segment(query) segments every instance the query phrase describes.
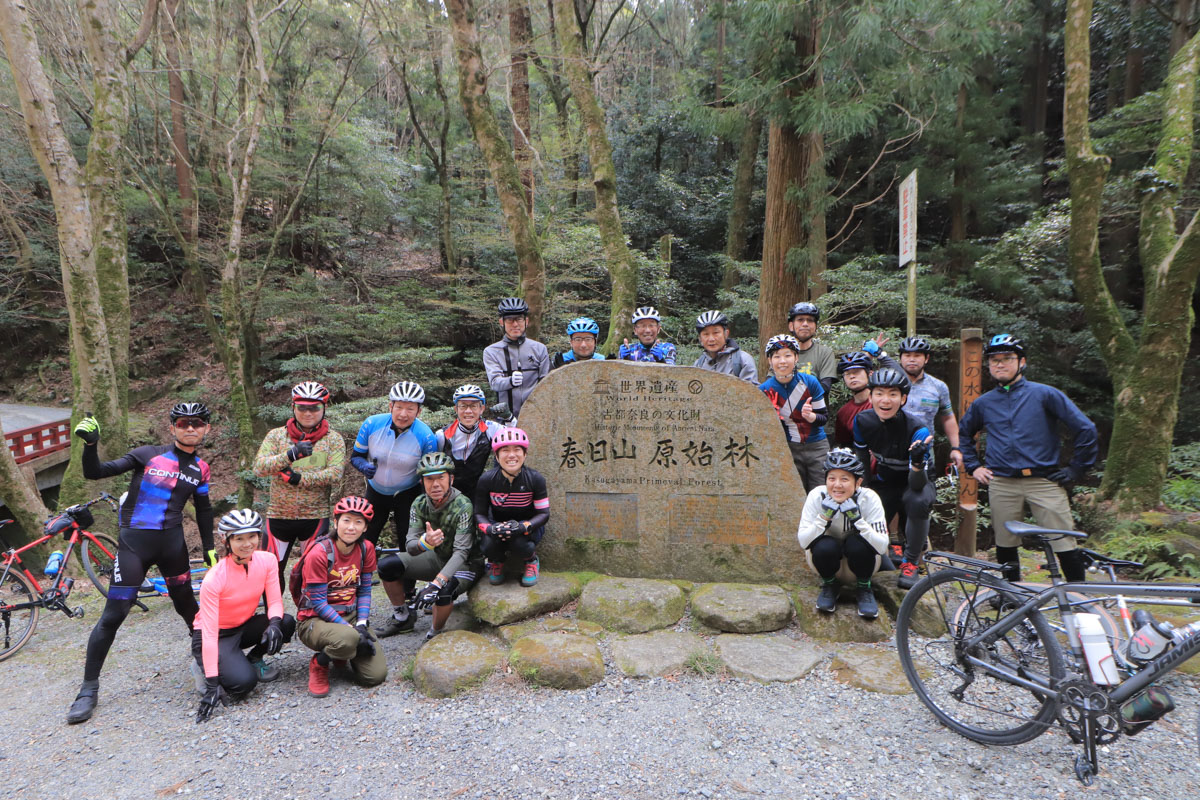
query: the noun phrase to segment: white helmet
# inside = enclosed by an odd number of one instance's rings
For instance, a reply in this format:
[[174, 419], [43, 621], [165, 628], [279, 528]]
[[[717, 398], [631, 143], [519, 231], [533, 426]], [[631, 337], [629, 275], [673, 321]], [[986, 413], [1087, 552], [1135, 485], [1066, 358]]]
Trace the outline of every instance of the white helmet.
[[465, 384], [455, 389], [452, 399], [452, 404], [457, 404], [460, 400], [467, 399], [476, 399], [486, 405], [486, 397], [483, 390], [479, 386], [471, 384]]
[[226, 539], [231, 536], [243, 533], [257, 533], [261, 535], [264, 530], [263, 520], [259, 513], [251, 509], [236, 509], [225, 514], [220, 520], [218, 526], [218, 532]]
[[418, 383], [411, 381], [403, 381], [395, 384], [391, 389], [389, 393], [389, 401], [398, 401], [413, 402], [419, 404], [423, 404], [425, 400], [425, 393], [422, 387]]
[[646, 319], [650, 319], [658, 322], [662, 322], [659, 313], [655, 307], [646, 306], [637, 308], [633, 314], [631, 322], [635, 324], [640, 321]]

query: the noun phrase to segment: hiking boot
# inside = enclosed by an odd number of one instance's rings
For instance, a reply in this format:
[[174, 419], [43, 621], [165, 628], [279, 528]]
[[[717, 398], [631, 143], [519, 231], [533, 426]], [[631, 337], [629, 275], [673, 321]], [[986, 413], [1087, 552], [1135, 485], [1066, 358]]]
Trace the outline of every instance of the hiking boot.
[[206, 677], [202, 666], [193, 657], [190, 661], [190, 671], [194, 681], [195, 688], [198, 694], [203, 695], [207, 689]]
[[865, 586], [858, 586], [856, 593], [856, 599], [859, 616], [866, 619], [874, 619], [878, 617], [879, 611], [878, 605], [873, 590], [869, 584]]
[[272, 682], [278, 680], [281, 676], [281, 670], [275, 662], [267, 662], [263, 659], [255, 659], [251, 658], [249, 661], [254, 670], [257, 677], [260, 682]]
[[1017, 562], [1008, 562], [1003, 564], [1001, 572], [1003, 579], [1011, 583], [1018, 583], [1021, 579], [1021, 566], [1018, 560]]
[[834, 582], [824, 583], [817, 598], [816, 605], [817, 609], [826, 613], [834, 613], [837, 605], [838, 588], [835, 580]]
[[536, 556], [532, 561], [526, 561], [524, 573], [521, 579], [521, 585], [525, 587], [530, 587], [536, 584], [539, 572], [539, 561]]
[[321, 664], [318, 659], [319, 654], [315, 654], [310, 661], [309, 669], [308, 692], [312, 697], [325, 697], [330, 693], [329, 666]]
[[98, 694], [98, 680], [96, 681], [84, 681], [76, 698], [69, 710], [67, 717], [68, 724], [76, 724], [81, 723], [91, 718], [97, 704]]
[[410, 632], [414, 629], [416, 621], [414, 613], [410, 610], [406, 610], [404, 617], [398, 619], [394, 615], [389, 619], [388, 624], [374, 634], [379, 638], [387, 638], [402, 633]]
[[919, 579], [918, 566], [906, 560], [900, 566], [897, 582], [898, 587], [906, 590], [910, 589], [916, 584]]
[[489, 561], [486, 569], [489, 582], [492, 585], [499, 585], [503, 583], [505, 578], [504, 573], [504, 562], [493, 562]]

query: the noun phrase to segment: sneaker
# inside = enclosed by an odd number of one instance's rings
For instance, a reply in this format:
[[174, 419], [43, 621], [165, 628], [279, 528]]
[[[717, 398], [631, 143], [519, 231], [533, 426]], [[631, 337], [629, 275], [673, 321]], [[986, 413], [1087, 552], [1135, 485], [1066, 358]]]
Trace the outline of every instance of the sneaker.
[[310, 662], [309, 668], [308, 693], [314, 697], [325, 697], [330, 693], [329, 669], [328, 665], [323, 665], [319, 663], [317, 654], [314, 654]]
[[824, 583], [817, 598], [816, 605], [817, 609], [826, 613], [834, 613], [837, 605], [838, 591], [836, 581], [834, 582]]
[[901, 563], [904, 559], [903, 545], [899, 544], [889, 544], [888, 553], [892, 561], [897, 564]]
[[68, 724], [78, 724], [90, 719], [96, 707], [98, 696], [98, 681], [84, 681], [77, 696], [69, 710], [67, 717]]
[[263, 659], [249, 659], [251, 665], [254, 669], [257, 677], [260, 682], [272, 682], [281, 678], [281, 670], [275, 662], [267, 662]]
[[499, 585], [503, 583], [505, 578], [504, 573], [504, 562], [489, 562], [486, 569], [489, 582], [492, 585]]
[[415, 615], [412, 611], [407, 611], [404, 617], [399, 619], [393, 615], [389, 620], [387, 625], [374, 634], [380, 638], [386, 638], [399, 634], [413, 631], [416, 622]]
[[521, 585], [525, 587], [530, 587], [536, 584], [539, 572], [539, 561], [536, 555], [533, 560], [526, 562], [524, 573], [521, 579]]
[[878, 617], [879, 611], [877, 602], [872, 589], [869, 584], [866, 586], [858, 586], [856, 593], [856, 599], [859, 616], [868, 619], [874, 619]]
[[900, 574], [897, 579], [897, 586], [902, 589], [910, 589], [919, 581], [918, 566], [905, 560], [900, 566], [899, 570]]
[[436, 630], [431, 627], [428, 631], [425, 638], [426, 642], [430, 640], [442, 632], [440, 630]]
[[207, 686], [206, 677], [202, 666], [193, 657], [190, 661], [190, 671], [194, 681], [195, 688], [198, 694], [202, 695], [206, 692]]

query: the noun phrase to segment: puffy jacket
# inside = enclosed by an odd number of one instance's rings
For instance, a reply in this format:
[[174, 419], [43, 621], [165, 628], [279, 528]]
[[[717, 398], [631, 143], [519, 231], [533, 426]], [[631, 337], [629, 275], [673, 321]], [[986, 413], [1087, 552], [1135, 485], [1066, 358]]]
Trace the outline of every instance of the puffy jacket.
[[725, 347], [714, 357], [710, 356], [707, 352], [703, 352], [693, 365], [695, 367], [738, 377], [757, 385], [757, 368], [753, 358], [738, 346], [735, 340], [730, 339]]

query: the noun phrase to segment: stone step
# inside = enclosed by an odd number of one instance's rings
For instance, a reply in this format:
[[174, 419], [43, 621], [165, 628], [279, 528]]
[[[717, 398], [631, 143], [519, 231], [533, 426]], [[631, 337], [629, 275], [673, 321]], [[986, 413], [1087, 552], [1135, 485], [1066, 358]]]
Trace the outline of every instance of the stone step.
[[589, 582], [581, 595], [578, 613], [580, 618], [598, 623], [609, 630], [630, 633], [642, 633], [675, 625], [682, 617], [686, 608], [686, 600], [683, 590], [677, 585], [669, 581], [648, 579], [600, 577]]
[[527, 636], [518, 640], [510, 653], [509, 662], [516, 673], [529, 682], [560, 689], [579, 689], [586, 688], [602, 680], [605, 672], [603, 657], [594, 639], [580, 634], [560, 633], [542, 633]]
[[785, 590], [778, 586], [735, 583], [714, 583], [703, 585], [692, 592], [690, 603], [693, 617], [708, 627], [722, 631], [748, 634], [775, 631], [786, 626], [792, 618], [793, 608], [791, 598]]
[[700, 637], [690, 632], [656, 631], [621, 638], [612, 643], [611, 649], [616, 666], [627, 675], [635, 677], [656, 677], [683, 670], [692, 658], [709, 652], [708, 647]]

